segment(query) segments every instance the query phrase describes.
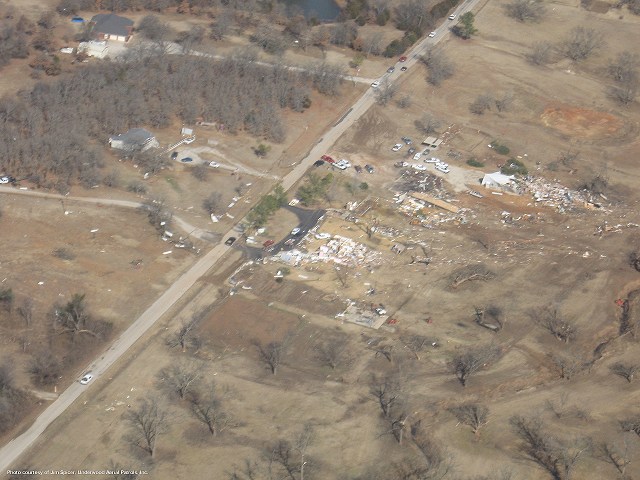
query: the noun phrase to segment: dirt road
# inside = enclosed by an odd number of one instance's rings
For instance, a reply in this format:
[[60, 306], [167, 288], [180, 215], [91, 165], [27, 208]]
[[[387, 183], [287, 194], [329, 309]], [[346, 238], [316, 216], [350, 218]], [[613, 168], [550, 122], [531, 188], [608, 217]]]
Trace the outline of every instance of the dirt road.
[[[204, 275], [211, 269], [230, 248], [221, 243], [203, 256], [168, 289], [98, 358], [87, 369], [94, 373], [96, 381], [160, 318]], [[66, 390], [40, 415], [29, 429], [0, 449], [0, 471], [5, 471], [33, 444], [49, 425], [69, 407], [90, 386], [83, 386], [75, 382]], [[292, 171], [283, 178], [282, 184], [285, 190], [289, 190], [302, 178], [306, 171], [325, 151], [329, 150], [342, 134], [372, 106], [375, 99], [373, 89], [368, 89], [343, 118], [331, 128], [309, 153]], [[445, 38], [444, 33], [432, 38], [425, 38], [408, 54], [407, 67], [415, 64], [419, 55], [429, 46]], [[139, 206], [136, 202], [122, 200], [84, 199], [80, 197], [72, 197], [76, 200], [126, 207]], [[469, 0], [456, 10], [457, 15], [472, 9], [479, 0]], [[50, 198], [71, 198], [58, 195], [17, 190], [26, 194]], [[445, 24], [437, 30], [444, 32], [449, 22], [445, 20]], [[232, 228], [222, 239], [235, 235]], [[399, 75], [386, 74], [392, 82]], [[13, 188], [11, 194], [17, 191]], [[194, 227], [192, 234], [196, 231]]]

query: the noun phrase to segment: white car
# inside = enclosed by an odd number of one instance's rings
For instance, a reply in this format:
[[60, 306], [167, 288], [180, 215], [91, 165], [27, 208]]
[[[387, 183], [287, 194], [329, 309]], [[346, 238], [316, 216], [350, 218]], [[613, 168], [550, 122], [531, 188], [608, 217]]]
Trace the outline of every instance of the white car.
[[377, 307], [375, 310], [376, 314], [380, 315], [381, 316], [386, 315], [387, 312], [385, 308], [381, 306], [382, 307]]
[[329, 239], [331, 238], [331, 234], [325, 233], [317, 233], [316, 235], [315, 233], [315, 238], [318, 239], [322, 240], [323, 239]]
[[421, 152], [417, 152], [412, 159], [416, 161], [419, 160], [422, 155], [422, 153]]
[[452, 14], [447, 18], [450, 20], [454, 20], [456, 18], [456, 14]]
[[351, 167], [351, 165], [349, 161], [345, 159], [341, 159], [338, 163], [340, 163], [344, 165], [348, 168], [349, 167]]
[[450, 169], [447, 167], [449, 166], [437, 165], [436, 165], [435, 169], [441, 172], [446, 174], [450, 172]]
[[336, 162], [338, 163], [333, 164], [333, 166], [341, 170], [345, 170], [349, 167], [347, 165], [341, 162]]
[[194, 142], [195, 140], [195, 136], [191, 136], [193, 137], [188, 137], [183, 139], [183, 143], [186, 144], [190, 144]]
[[423, 171], [427, 170], [427, 167], [425, 165], [421, 164], [414, 164], [413, 163], [412, 168], [418, 171]]
[[430, 38], [434, 38], [436, 36], [436, 32], [434, 31], [433, 31], [429, 33], [428, 37]]
[[301, 230], [298, 226], [291, 231], [291, 235], [296, 236], [301, 232]]
[[430, 158], [425, 160], [425, 163], [436, 163], [436, 164], [440, 162], [441, 161], [437, 158], [433, 157]]
[[9, 182], [9, 178], [5, 176], [1, 177], [0, 178], [0, 184], [8, 184]]
[[210, 167], [215, 168], [219, 168], [220, 166], [220, 164], [214, 161], [211, 161], [209, 164]]
[[85, 385], [87, 385], [94, 377], [92, 373], [87, 373], [79, 380], [80, 384]]
[[398, 143], [393, 146], [391, 150], [395, 152], [399, 151], [403, 146], [403, 144]]
[[376, 88], [379, 87], [380, 83], [380, 81], [374, 81], [371, 85], [372, 88]]

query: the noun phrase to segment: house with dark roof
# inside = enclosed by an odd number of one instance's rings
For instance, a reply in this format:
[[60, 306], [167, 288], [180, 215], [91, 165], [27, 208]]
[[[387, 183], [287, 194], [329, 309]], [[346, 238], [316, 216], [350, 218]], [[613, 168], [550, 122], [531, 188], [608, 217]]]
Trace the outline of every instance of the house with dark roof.
[[159, 144], [154, 135], [154, 134], [143, 128], [134, 128], [127, 131], [126, 133], [113, 136], [109, 138], [109, 144], [111, 148], [121, 150], [128, 152], [144, 151], [150, 148], [155, 148], [159, 146]]
[[134, 21], [124, 17], [112, 13], [110, 14], [97, 14], [91, 19], [92, 33], [99, 41], [107, 40], [115, 40], [124, 42], [128, 42], [132, 35], [133, 29]]

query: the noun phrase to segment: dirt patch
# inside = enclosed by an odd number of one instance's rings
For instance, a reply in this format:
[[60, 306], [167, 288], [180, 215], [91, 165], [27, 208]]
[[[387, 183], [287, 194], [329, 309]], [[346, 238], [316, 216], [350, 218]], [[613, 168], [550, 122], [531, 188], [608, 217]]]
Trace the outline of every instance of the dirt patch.
[[624, 125], [623, 121], [613, 115], [603, 112], [595, 111], [582, 108], [562, 106], [556, 107], [549, 107], [545, 109], [541, 116], [541, 120], [544, 125], [555, 129], [564, 134], [574, 137], [591, 138], [608, 137], [615, 136]]
[[231, 297], [226, 302], [201, 324], [200, 331], [205, 339], [218, 346], [222, 345], [236, 349], [250, 347], [253, 339], [265, 342], [282, 339], [289, 330], [295, 326], [298, 320], [297, 316], [274, 308], [270, 308], [263, 303], [238, 297]]

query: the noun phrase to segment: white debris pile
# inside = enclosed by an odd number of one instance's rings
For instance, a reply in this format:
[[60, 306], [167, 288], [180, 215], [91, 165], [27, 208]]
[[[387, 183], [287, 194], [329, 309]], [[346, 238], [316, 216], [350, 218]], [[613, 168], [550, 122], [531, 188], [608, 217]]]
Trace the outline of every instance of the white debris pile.
[[379, 263], [381, 255], [380, 252], [376, 252], [371, 250], [364, 245], [346, 237], [336, 235], [325, 244], [320, 246], [317, 251], [308, 255], [310, 261], [333, 262], [342, 265], [352, 266], [365, 265], [370, 265], [375, 263]]
[[556, 182], [549, 182], [540, 177], [527, 176], [520, 185], [523, 191], [532, 194], [536, 202], [543, 202], [547, 205], [556, 208], [561, 213], [568, 209], [572, 209], [578, 206], [582, 207], [590, 200], [581, 192], [572, 190]]

